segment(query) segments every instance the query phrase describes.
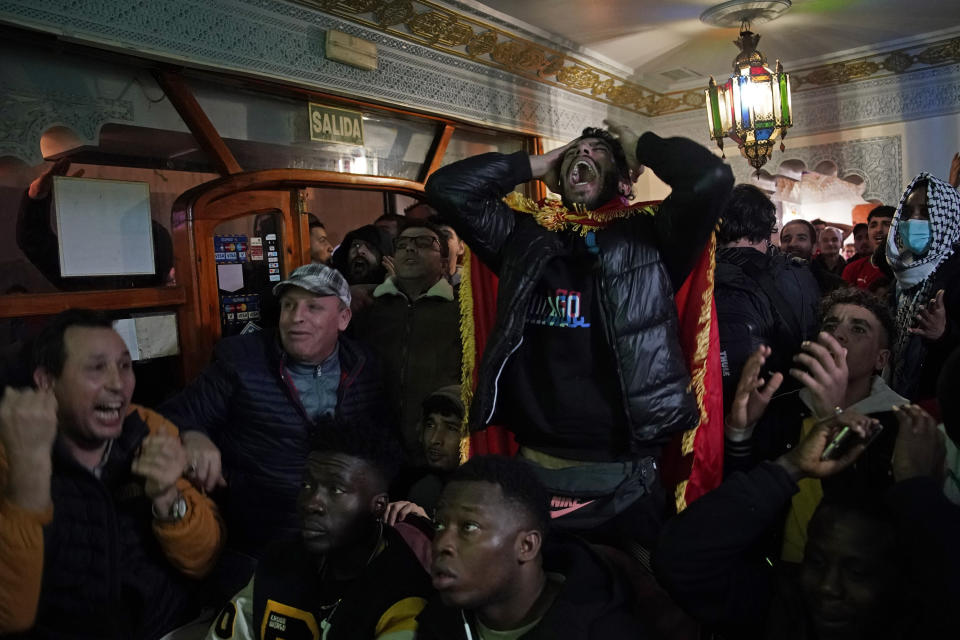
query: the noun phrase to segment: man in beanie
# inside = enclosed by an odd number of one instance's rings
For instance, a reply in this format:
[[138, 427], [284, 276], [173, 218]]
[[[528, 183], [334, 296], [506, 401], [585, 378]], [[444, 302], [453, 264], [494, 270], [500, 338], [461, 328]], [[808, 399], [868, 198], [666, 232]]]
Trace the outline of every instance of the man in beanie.
[[340, 245], [332, 256], [332, 264], [346, 279], [350, 285], [381, 284], [387, 275], [383, 258], [393, 256], [392, 238], [387, 230], [375, 225], [366, 225], [347, 233]]
[[334, 417], [342, 419], [370, 418], [390, 429], [387, 416], [380, 414], [385, 404], [380, 366], [366, 347], [342, 335], [351, 320], [349, 284], [339, 272], [320, 263], [301, 266], [273, 289], [280, 302], [279, 330], [259, 332], [225, 338], [216, 345], [212, 363], [184, 390], [161, 407], [159, 411], [180, 427], [197, 482], [209, 490], [226, 485], [220, 499], [230, 535], [219, 569], [223, 593], [228, 597], [247, 582], [260, 553], [271, 541], [299, 534], [296, 504], [308, 452], [308, 431], [317, 423]]

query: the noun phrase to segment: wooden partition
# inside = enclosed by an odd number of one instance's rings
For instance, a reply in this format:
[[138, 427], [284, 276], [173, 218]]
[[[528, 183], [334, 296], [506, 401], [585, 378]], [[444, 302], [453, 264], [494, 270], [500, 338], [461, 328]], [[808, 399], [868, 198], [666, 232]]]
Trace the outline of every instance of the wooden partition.
[[[222, 176], [184, 192], [175, 201], [171, 214], [176, 285], [169, 287], [34, 294], [0, 295], [0, 319], [49, 315], [71, 308], [84, 307], [110, 311], [156, 309], [176, 311], [179, 331], [181, 383], [189, 382], [206, 366], [221, 332], [218, 281], [213, 245], [216, 228], [224, 222], [263, 212], [278, 212], [283, 278], [293, 269], [309, 261], [309, 221], [302, 208], [302, 188], [329, 188], [375, 191], [421, 198], [427, 178], [444, 163], [445, 152], [460, 128], [475, 132], [482, 129], [454, 123], [448, 119], [379, 104], [246, 78], [230, 78], [230, 82], [249, 90], [331, 105], [375, 111], [435, 124], [435, 135], [415, 180], [306, 169], [271, 169], [245, 172], [193, 95], [186, 77], [229, 77], [222, 74], [176, 69], [125, 56], [114, 56], [122, 62], [149, 68], [210, 162]], [[535, 152], [541, 148], [539, 138], [511, 133], [514, 139], [521, 138], [524, 151]]]
[[206, 183], [184, 193], [173, 205], [172, 224], [178, 281], [184, 283], [184, 303], [178, 307], [183, 372], [185, 380], [191, 380], [209, 362], [213, 346], [220, 336], [220, 316], [216, 264], [213, 258], [214, 233], [217, 226], [226, 221], [265, 211], [280, 211], [282, 223], [281, 236], [284, 259], [281, 276], [285, 277], [295, 268], [309, 261], [309, 233], [307, 216], [298, 210], [298, 190], [309, 187], [331, 187], [346, 189], [387, 191], [417, 197], [423, 194], [423, 183], [399, 179], [308, 170], [278, 169], [235, 174]]

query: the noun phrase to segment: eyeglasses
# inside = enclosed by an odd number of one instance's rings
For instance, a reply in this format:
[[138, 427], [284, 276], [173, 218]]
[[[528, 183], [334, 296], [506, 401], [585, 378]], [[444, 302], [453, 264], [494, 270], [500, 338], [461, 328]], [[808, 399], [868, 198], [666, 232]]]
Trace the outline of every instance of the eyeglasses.
[[395, 251], [400, 251], [408, 249], [417, 250], [427, 250], [431, 249], [440, 250], [439, 240], [435, 237], [431, 235], [421, 235], [419, 236], [405, 236], [397, 237], [394, 241], [394, 247]]

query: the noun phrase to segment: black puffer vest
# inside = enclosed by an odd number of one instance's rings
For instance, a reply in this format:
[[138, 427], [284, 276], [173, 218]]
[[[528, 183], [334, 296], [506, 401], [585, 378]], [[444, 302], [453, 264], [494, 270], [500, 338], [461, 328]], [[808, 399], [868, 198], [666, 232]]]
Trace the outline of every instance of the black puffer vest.
[[44, 529], [44, 564], [41, 593], [35, 627], [23, 637], [51, 639], [133, 640], [157, 638], [190, 619], [193, 613], [190, 606], [192, 582], [178, 573], [165, 557], [152, 531], [151, 501], [143, 493], [143, 480], [131, 474], [130, 467], [142, 440], [148, 433], [148, 427], [135, 412], [126, 418], [122, 435], [114, 442], [100, 480], [72, 459], [59, 441], [55, 449], [51, 490], [55, 517]]
[[[616, 354], [617, 372], [625, 413], [631, 426], [629, 440], [631, 450], [647, 452], [653, 444], [670, 434], [697, 426], [699, 416], [696, 399], [689, 387], [690, 377], [677, 337], [678, 325], [671, 281], [651, 240], [655, 235], [651, 217], [643, 214], [618, 221], [596, 234], [601, 268], [597, 284], [602, 303], [604, 329]], [[530, 295], [548, 263], [561, 249], [562, 241], [558, 235], [539, 226], [532, 216], [518, 215], [515, 228], [502, 252], [496, 320], [480, 365], [477, 388], [471, 412], [471, 425], [476, 430], [488, 423], [497, 403], [499, 377], [509, 357], [520, 344], [526, 320], [523, 311], [528, 308]]]

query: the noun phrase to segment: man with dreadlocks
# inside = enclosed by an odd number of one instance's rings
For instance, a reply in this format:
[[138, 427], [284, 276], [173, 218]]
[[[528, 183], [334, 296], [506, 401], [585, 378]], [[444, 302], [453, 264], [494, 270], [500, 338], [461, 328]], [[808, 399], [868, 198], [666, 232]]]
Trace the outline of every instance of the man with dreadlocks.
[[[677, 335], [678, 323], [673, 297], [705, 247], [733, 182], [729, 167], [700, 145], [682, 138], [663, 139], [649, 132], [640, 137], [628, 128], [610, 123], [608, 130], [587, 127], [579, 138], [544, 155], [491, 153], [469, 158], [437, 171], [427, 183], [427, 196], [474, 252], [499, 278], [496, 321], [483, 354], [470, 419], [472, 430], [500, 423], [517, 435], [521, 455], [531, 461], [553, 496], [554, 521], [561, 526], [591, 529], [596, 536], [652, 542], [658, 528], [663, 495], [657, 481], [657, 458], [666, 439], [699, 423], [699, 411]], [[673, 190], [658, 208], [630, 204], [632, 184], [646, 165]], [[562, 197], [562, 203], [535, 203], [511, 192], [516, 185], [538, 178]]]
[[960, 341], [960, 258], [956, 251], [960, 238], [960, 193], [950, 184], [927, 173], [920, 173], [905, 191], [892, 222], [886, 245], [886, 256], [896, 278], [896, 315], [897, 333], [894, 345], [892, 385], [895, 391], [917, 403], [934, 396], [937, 377], [945, 358]]

